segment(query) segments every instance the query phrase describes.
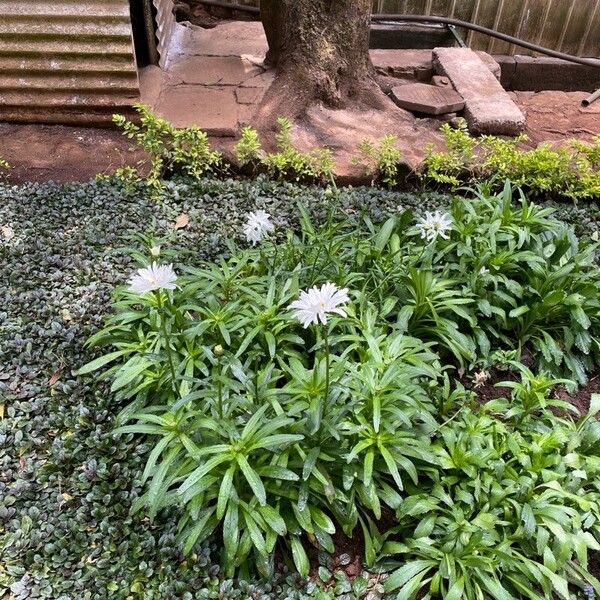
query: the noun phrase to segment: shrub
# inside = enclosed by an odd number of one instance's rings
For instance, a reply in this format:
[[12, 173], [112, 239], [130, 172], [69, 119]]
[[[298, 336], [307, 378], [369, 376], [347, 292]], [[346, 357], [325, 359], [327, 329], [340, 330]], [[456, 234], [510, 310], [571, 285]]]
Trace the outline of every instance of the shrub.
[[327, 148], [316, 148], [307, 153], [301, 153], [294, 146], [291, 134], [291, 124], [288, 119], [281, 117], [276, 120], [280, 129], [276, 137], [278, 152], [268, 153], [264, 156], [263, 161], [269, 175], [275, 179], [302, 182], [326, 181], [332, 177], [334, 165], [331, 151]]
[[[90, 344], [110, 344], [113, 350], [82, 368], [82, 374], [113, 364], [106, 372], [117, 400], [133, 401], [121, 414], [119, 433], [157, 436], [142, 478], [150, 484], [135, 508], [146, 506], [151, 517], [173, 503], [182, 511], [179, 529], [187, 554], [219, 526], [223, 537], [223, 565], [228, 575], [248, 568], [250, 554], [262, 575], [273, 571], [273, 550], [282, 540], [300, 574], [308, 575], [309, 563], [302, 539], [305, 535], [320, 550], [334, 552], [332, 536], [339, 527], [350, 536], [358, 524], [369, 529], [372, 515], [380, 519], [383, 503], [395, 508], [405, 480], [417, 481], [417, 463], [430, 461], [426, 440], [434, 422], [427, 386], [437, 376], [436, 355], [422, 342], [391, 329], [382, 308], [360, 293], [348, 315], [322, 326], [303, 330], [287, 308], [301, 289], [323, 280], [316, 264], [296, 258], [297, 243], [292, 240], [282, 247], [235, 253], [228, 261], [192, 270], [179, 280], [179, 289], [140, 296], [124, 289], [117, 298], [118, 312], [107, 322], [107, 327], [92, 338]], [[304, 216], [302, 235], [307, 246], [320, 245], [322, 252], [336, 252]]]
[[431, 148], [424, 162], [422, 175], [425, 179], [456, 188], [462, 183], [491, 178], [498, 183], [508, 179], [536, 197], [547, 196], [577, 200], [600, 198], [600, 136], [596, 136], [594, 144], [588, 145], [572, 140], [569, 147], [553, 148], [548, 142], [530, 150], [522, 150], [519, 145], [528, 138], [522, 136], [512, 139], [505, 139], [492, 136], [471, 137], [464, 124], [455, 130], [448, 123], [442, 126], [447, 148], [446, 152], [435, 152]]
[[[155, 115], [148, 106], [136, 103], [135, 107], [140, 117], [138, 124], [120, 115], [114, 115], [113, 121], [122, 128], [126, 136], [135, 140], [148, 154], [150, 158], [150, 171], [146, 178], [147, 185], [156, 192], [160, 189], [163, 180], [175, 174], [181, 174], [196, 178], [218, 170], [222, 162], [221, 154], [211, 149], [207, 134], [198, 127], [176, 128], [166, 120]], [[132, 172], [128, 171], [125, 175], [130, 176]]]
[[292, 125], [288, 119], [280, 116], [277, 120], [279, 130], [276, 136], [277, 152], [268, 153], [263, 151], [257, 131], [250, 127], [243, 127], [241, 131], [241, 137], [234, 147], [234, 153], [239, 162], [243, 165], [251, 165], [256, 169], [262, 167], [270, 177], [280, 181], [311, 182], [318, 182], [322, 183], [332, 178], [334, 165], [331, 151], [327, 148], [316, 148], [306, 153], [302, 153], [295, 148], [291, 133]]
[[249, 163], [260, 162], [263, 154], [258, 132], [250, 126], [246, 126], [241, 128], [241, 137], [234, 147], [234, 153], [239, 162], [243, 165]]
[[402, 157], [402, 153], [397, 147], [398, 137], [393, 135], [389, 134], [380, 139], [377, 146], [370, 140], [366, 138], [359, 143], [358, 149], [360, 156], [354, 157], [353, 162], [356, 164], [363, 164], [366, 174], [373, 177], [373, 181], [379, 180], [388, 187], [394, 187], [398, 185], [399, 181], [398, 179], [399, 163]]

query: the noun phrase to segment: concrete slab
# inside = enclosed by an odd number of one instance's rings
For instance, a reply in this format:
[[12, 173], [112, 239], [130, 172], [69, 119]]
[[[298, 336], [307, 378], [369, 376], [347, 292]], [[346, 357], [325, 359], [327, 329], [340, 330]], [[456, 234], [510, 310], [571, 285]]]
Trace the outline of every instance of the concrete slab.
[[[370, 52], [372, 63], [379, 74], [389, 76], [403, 78], [414, 78], [422, 82], [428, 82], [434, 73], [433, 64], [433, 53], [431, 49], [416, 49], [412, 50], [402, 49], [377, 49]], [[487, 53], [482, 51], [476, 51], [476, 53], [500, 82], [502, 74], [501, 67], [495, 59]]]
[[193, 56], [181, 55], [172, 59], [169, 65], [169, 73], [183, 83], [187, 84], [216, 85], [220, 86], [231, 85], [236, 86], [262, 73], [262, 69], [239, 57], [229, 56], [218, 57], [214, 56]]
[[246, 80], [240, 84], [240, 87], [248, 87], [261, 88], [266, 89], [271, 86], [275, 78], [275, 72], [274, 68], [269, 70], [265, 71], [260, 74]]
[[205, 29], [189, 24], [178, 23], [173, 32], [169, 52], [169, 58], [179, 54], [213, 56], [239, 56], [246, 54], [261, 56], [265, 56], [268, 46], [261, 22], [232, 21], [223, 23], [213, 29]]
[[433, 52], [433, 62], [436, 73], [448, 77], [456, 90], [462, 95], [465, 101], [465, 116], [471, 132], [481, 134], [506, 135], [516, 135], [523, 131], [525, 124], [525, 117], [482, 60], [476, 53], [467, 48], [436, 48]]
[[236, 99], [238, 103], [246, 105], [258, 104], [262, 99], [264, 95], [266, 90], [263, 88], [240, 87], [235, 90]]
[[232, 137], [238, 134], [238, 106], [233, 88], [206, 87], [197, 85], [171, 85], [164, 88], [160, 95], [155, 109], [159, 116], [164, 117], [177, 127], [186, 127], [197, 125], [210, 135]]
[[431, 49], [413, 50], [379, 49], [370, 51], [370, 55], [373, 65], [379, 74], [403, 78], [411, 78], [415, 77], [415, 72], [419, 72], [423, 77], [427, 72], [431, 78], [432, 70], [432, 53]]
[[503, 86], [507, 89], [518, 91], [586, 91], [591, 93], [600, 87], [600, 59], [597, 67], [581, 65], [557, 59], [546, 57], [534, 57], [519, 55], [515, 56], [497, 56], [496, 61], [501, 65]]
[[392, 89], [391, 96], [395, 103], [402, 108], [412, 112], [421, 113], [432, 115], [438, 115], [450, 113], [455, 113], [462, 110], [465, 106], [465, 102], [461, 95], [449, 87], [442, 87], [420, 83], [415, 83], [411, 84], [398, 86]]

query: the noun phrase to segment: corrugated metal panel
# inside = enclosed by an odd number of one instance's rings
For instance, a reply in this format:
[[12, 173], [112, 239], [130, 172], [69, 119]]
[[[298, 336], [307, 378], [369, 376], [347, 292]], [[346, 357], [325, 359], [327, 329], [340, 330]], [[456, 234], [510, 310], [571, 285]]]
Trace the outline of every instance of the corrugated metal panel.
[[0, 120], [65, 123], [96, 123], [110, 121], [113, 112], [128, 112], [132, 103], [139, 97], [137, 69], [135, 63], [128, 0], [0, 0]]
[[156, 19], [157, 27], [158, 50], [160, 55], [160, 66], [164, 67], [166, 63], [169, 44], [172, 32], [175, 22], [175, 18], [173, 10], [173, 0], [153, 0], [157, 11]]

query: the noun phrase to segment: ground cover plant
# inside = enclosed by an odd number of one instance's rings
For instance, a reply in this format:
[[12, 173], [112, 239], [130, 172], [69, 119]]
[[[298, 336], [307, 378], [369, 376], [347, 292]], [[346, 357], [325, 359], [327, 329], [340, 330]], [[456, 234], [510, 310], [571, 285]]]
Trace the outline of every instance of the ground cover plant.
[[[412, 196], [367, 189], [324, 190], [260, 181], [177, 180], [164, 184], [156, 200], [147, 200], [144, 188], [110, 181], [68, 186], [3, 187], [0, 220], [13, 234], [2, 240], [2, 355], [0, 441], [0, 535], [3, 560], [0, 582], [16, 598], [220, 598], [335, 598], [381, 597], [385, 583], [388, 597], [411, 597], [412, 590], [452, 597], [479, 593], [460, 582], [466, 571], [485, 596], [529, 597], [564, 594], [566, 580], [573, 598], [595, 586], [585, 554], [597, 544], [596, 431], [595, 421], [553, 416], [552, 379], [512, 365], [506, 376], [514, 390], [480, 413], [458, 370], [489, 368], [494, 349], [531, 348], [543, 335], [524, 336], [519, 315], [508, 317], [515, 300], [535, 305], [539, 281], [552, 280], [564, 265], [564, 293], [597, 284], [587, 253], [596, 235], [595, 208], [558, 207], [586, 239], [579, 241], [543, 207], [535, 207], [483, 192], [470, 216], [465, 207], [442, 196]], [[171, 473], [163, 461], [178, 443], [174, 435], [156, 451], [161, 435], [114, 429], [150, 424], [172, 415], [192, 430], [189, 442], [169, 464], [173, 465], [191, 449], [199, 464], [227, 456], [209, 475], [223, 477], [183, 506], [175, 492], [184, 480], [162, 491]], [[350, 297], [336, 306], [347, 314], [328, 314], [328, 323], [303, 326], [289, 306], [314, 284], [320, 289], [329, 280]], [[332, 525], [366, 541], [364, 561], [375, 574], [352, 581], [332, 568], [347, 561], [331, 557]], [[161, 295], [126, 291], [138, 261], [173, 264], [179, 287]], [[136, 361], [152, 361], [129, 380], [112, 372], [106, 382], [75, 369], [110, 352], [125, 350]], [[550, 334], [561, 348], [579, 315], [576, 303], [558, 312], [558, 326]], [[224, 547], [225, 520], [238, 507], [238, 550], [231, 565]], [[537, 257], [543, 239], [545, 260], [527, 258], [536, 267], [533, 275], [502, 257], [523, 251]], [[595, 344], [594, 308], [586, 298], [577, 300], [590, 322], [578, 323]], [[548, 361], [556, 379], [572, 373], [564, 358]], [[490, 315], [485, 301], [495, 287], [506, 291]], [[109, 330], [99, 334], [114, 286], [119, 302], [107, 317]], [[90, 336], [116, 346], [96, 349], [82, 347]], [[203, 510], [209, 529], [220, 513], [222, 522], [204, 542]], [[432, 273], [431, 285], [410, 273], [410, 266]], [[498, 220], [497, 254], [490, 251], [492, 224]], [[313, 567], [308, 581], [293, 572], [306, 568], [305, 553]], [[503, 567], [490, 573], [483, 567], [499, 558]], [[469, 342], [466, 353], [455, 341], [456, 332]], [[251, 244], [264, 227], [269, 238]], [[486, 507], [489, 488], [498, 502]], [[572, 240], [566, 252], [560, 244], [565, 235]], [[570, 354], [587, 356], [575, 343]], [[257, 423], [277, 431], [253, 431]], [[248, 547], [250, 561], [239, 560]], [[485, 556], [479, 564], [469, 553]]]

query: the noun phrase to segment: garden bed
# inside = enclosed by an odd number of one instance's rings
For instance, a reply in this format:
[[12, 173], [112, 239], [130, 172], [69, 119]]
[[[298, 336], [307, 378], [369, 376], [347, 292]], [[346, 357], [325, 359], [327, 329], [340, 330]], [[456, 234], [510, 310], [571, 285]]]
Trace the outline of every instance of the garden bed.
[[[125, 282], [135, 267], [127, 247], [140, 247], [140, 235], [163, 239], [164, 249], [177, 268], [197, 265], [225, 254], [229, 237], [243, 242], [242, 228], [246, 213], [259, 207], [269, 212], [283, 240], [285, 227], [298, 228], [297, 204], [305, 205], [316, 223], [325, 219], [326, 190], [259, 181], [208, 180], [169, 183], [158, 198], [150, 200], [142, 189], [128, 193], [121, 183], [108, 181], [62, 186], [51, 184], [0, 188], [0, 450], [0, 596], [9, 590], [15, 600], [35, 599], [172, 598], [359, 598], [378, 578], [355, 578], [357, 569], [347, 568], [345, 553], [354, 565], [355, 549], [341, 548], [333, 562], [324, 552], [312, 554], [312, 580], [280, 570], [268, 581], [257, 579], [246, 582], [221, 577], [218, 554], [219, 539], [201, 544], [185, 558], [176, 539], [177, 509], [162, 510], [152, 523], [143, 512], [130, 516], [131, 505], [145, 491], [140, 477], [151, 448], [149, 440], [112, 434], [119, 408], [109, 392], [110, 384], [74, 372], [100, 353], [83, 346], [103, 325], [114, 287]], [[417, 214], [448, 209], [450, 198], [435, 194], [409, 195], [364, 188], [340, 190], [342, 210], [355, 217], [364, 213], [377, 223], [410, 207]], [[558, 215], [573, 225], [581, 238], [597, 237], [598, 205], [591, 203], [581, 207], [557, 205]], [[323, 569], [342, 566], [335, 580], [328, 581], [328, 570], [318, 570], [318, 562]], [[581, 408], [589, 394], [581, 390], [574, 403]], [[319, 579], [327, 580], [327, 595], [320, 595]], [[382, 589], [374, 587], [370, 598], [379, 598]], [[591, 390], [597, 391], [597, 379], [592, 379]]]

